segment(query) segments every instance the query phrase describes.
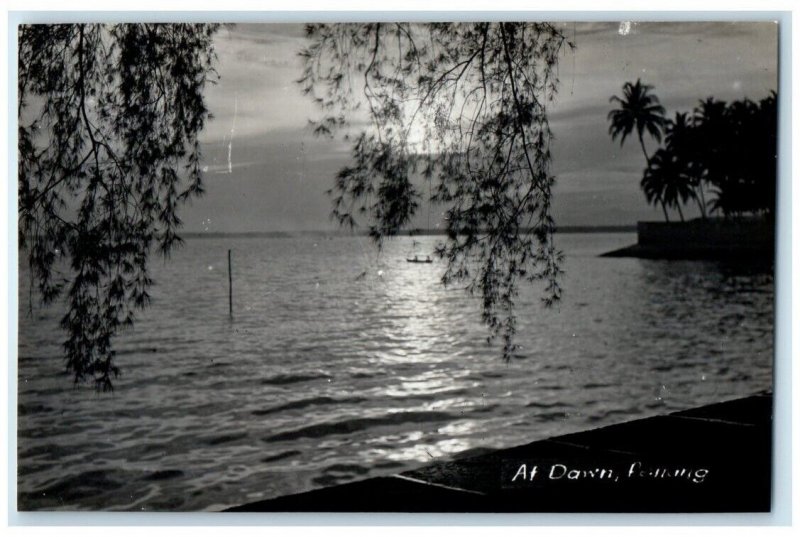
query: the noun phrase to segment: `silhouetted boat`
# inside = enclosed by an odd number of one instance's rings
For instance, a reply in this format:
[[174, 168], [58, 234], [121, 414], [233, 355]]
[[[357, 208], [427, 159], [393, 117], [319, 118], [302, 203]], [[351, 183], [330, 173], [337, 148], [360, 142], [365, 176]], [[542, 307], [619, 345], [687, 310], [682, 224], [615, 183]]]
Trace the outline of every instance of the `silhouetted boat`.
[[406, 258], [406, 261], [410, 263], [431, 263], [434, 261], [428, 257], [424, 259], [420, 259], [416, 257], [414, 258]]

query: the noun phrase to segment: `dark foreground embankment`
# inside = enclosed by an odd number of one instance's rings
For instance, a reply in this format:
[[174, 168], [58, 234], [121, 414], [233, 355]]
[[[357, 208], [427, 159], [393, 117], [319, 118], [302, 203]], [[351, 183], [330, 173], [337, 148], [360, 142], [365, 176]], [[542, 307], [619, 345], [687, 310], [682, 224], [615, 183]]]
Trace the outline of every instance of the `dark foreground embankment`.
[[750, 397], [545, 440], [464, 459], [439, 463], [394, 476], [374, 478], [239, 506], [228, 511], [246, 512], [768, 512], [771, 506], [772, 394], [759, 394]]

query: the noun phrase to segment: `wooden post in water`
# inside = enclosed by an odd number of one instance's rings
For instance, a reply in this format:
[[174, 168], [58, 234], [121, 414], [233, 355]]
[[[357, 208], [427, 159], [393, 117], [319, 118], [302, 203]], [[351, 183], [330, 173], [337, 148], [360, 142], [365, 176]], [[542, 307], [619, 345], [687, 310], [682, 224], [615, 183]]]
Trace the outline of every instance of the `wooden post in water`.
[[232, 311], [232, 272], [231, 255], [231, 251], [229, 248], [228, 253], [228, 266], [229, 288], [229, 315], [232, 319], [233, 314]]

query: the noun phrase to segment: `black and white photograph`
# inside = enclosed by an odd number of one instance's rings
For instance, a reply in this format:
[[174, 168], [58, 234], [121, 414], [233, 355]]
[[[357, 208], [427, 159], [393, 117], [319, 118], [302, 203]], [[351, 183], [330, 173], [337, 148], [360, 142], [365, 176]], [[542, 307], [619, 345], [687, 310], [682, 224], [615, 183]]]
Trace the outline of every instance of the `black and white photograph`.
[[773, 508], [776, 262], [780, 96], [779, 21], [745, 17], [710, 20], [559, 20], [499, 17], [475, 21], [341, 18], [339, 22], [201, 22], [172, 13], [164, 22], [26, 22], [10, 28], [16, 43], [16, 127], [17, 321], [15, 462], [16, 508], [19, 512], [476, 513], [769, 513]]

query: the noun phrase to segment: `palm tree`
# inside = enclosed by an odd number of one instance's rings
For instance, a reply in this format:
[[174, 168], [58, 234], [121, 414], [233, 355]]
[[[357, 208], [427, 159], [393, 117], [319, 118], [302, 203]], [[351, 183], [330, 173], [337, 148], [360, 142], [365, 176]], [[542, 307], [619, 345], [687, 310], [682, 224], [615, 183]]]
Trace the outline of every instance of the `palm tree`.
[[661, 133], [666, 123], [665, 110], [661, 105], [657, 96], [650, 91], [654, 89], [651, 85], [642, 84], [639, 78], [636, 83], [626, 82], [623, 86], [623, 97], [612, 96], [609, 101], [619, 103], [620, 107], [609, 112], [608, 117], [611, 123], [609, 131], [613, 141], [621, 135], [620, 145], [623, 145], [626, 138], [635, 129], [643, 152], [649, 166], [650, 159], [647, 153], [644, 142], [644, 134], [646, 130], [657, 142], [661, 142]]
[[669, 150], [665, 149], [659, 149], [652, 158], [644, 174], [641, 185], [649, 203], [661, 203], [665, 216], [668, 222], [666, 206], [671, 206], [677, 208], [681, 221], [685, 219], [680, 205], [695, 195], [687, 175], [687, 169], [685, 163]]
[[694, 192], [692, 196], [696, 201], [703, 219], [707, 217], [704, 189], [704, 169], [697, 153], [698, 138], [693, 119], [686, 113], [677, 112], [673, 121], [668, 121], [666, 126], [665, 147], [674, 157], [680, 161], [680, 167], [685, 173], [685, 178]]
[[694, 118], [696, 122], [700, 127], [720, 129], [724, 124], [727, 107], [726, 101], [718, 101], [709, 96], [706, 100], [701, 100], [698, 108], [695, 108], [694, 114]]
[[697, 134], [696, 148], [700, 166], [704, 169], [707, 182], [718, 189], [722, 188], [722, 184], [726, 182], [726, 178], [729, 165], [728, 145], [731, 140], [731, 130], [727, 116], [727, 104], [723, 101], [716, 101], [713, 96], [701, 101], [698, 107], [694, 109], [693, 121]]
[[648, 203], [656, 204], [660, 204], [662, 208], [666, 222], [670, 222], [666, 206], [664, 195], [666, 188], [666, 184], [664, 175], [656, 172], [656, 169], [648, 165], [641, 182], [641, 187], [646, 197]]

